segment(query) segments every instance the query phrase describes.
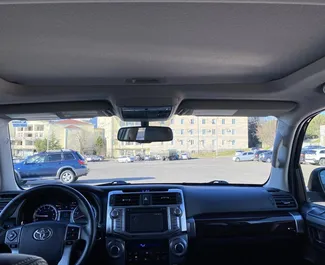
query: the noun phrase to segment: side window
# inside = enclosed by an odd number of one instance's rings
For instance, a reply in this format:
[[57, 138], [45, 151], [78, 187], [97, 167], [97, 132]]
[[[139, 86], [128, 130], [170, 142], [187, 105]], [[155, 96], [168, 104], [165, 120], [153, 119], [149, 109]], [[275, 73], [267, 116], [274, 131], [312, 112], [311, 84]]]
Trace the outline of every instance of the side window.
[[247, 153], [245, 152], [241, 155], [247, 155]]
[[44, 155], [37, 155], [29, 157], [26, 161], [27, 164], [37, 163], [41, 163], [45, 162], [45, 160], [46, 156]]
[[61, 161], [61, 154], [49, 154], [48, 157], [48, 161], [51, 162]]
[[[302, 146], [300, 157], [300, 164], [306, 187], [307, 185], [307, 192], [308, 196], [311, 201], [325, 201], [325, 194], [319, 194], [314, 190], [315, 184], [311, 185], [313, 181], [315, 176], [320, 176], [319, 172], [316, 171], [325, 168], [325, 112], [322, 112], [313, 118], [309, 124], [307, 128], [305, 136], [303, 141]], [[325, 171], [324, 170], [323, 174], [325, 175]]]
[[64, 153], [63, 156], [64, 160], [74, 160], [74, 156], [70, 153]]

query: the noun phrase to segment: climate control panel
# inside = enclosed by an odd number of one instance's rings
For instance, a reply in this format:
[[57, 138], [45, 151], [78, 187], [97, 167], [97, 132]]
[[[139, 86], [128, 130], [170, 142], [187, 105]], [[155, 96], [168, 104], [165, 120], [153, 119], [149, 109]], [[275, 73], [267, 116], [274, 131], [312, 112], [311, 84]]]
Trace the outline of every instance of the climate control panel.
[[182, 190], [176, 189], [170, 189], [163, 191], [135, 192], [123, 191], [113, 191], [109, 193], [108, 198], [106, 234], [106, 245], [107, 251], [113, 265], [157, 265], [182, 264], [185, 260], [188, 244], [186, 214]]

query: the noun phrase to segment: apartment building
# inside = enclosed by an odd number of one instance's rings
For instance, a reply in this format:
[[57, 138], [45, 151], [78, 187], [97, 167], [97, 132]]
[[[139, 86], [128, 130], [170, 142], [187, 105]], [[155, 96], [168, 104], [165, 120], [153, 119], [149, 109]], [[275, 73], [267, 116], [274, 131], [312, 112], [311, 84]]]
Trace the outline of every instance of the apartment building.
[[133, 122], [124, 122], [116, 117], [97, 117], [97, 126], [104, 129], [107, 146], [106, 152], [107, 156], [117, 157], [123, 155], [127, 155], [141, 153], [164, 153], [170, 150], [175, 150], [179, 152], [189, 152], [193, 153], [212, 152], [216, 152], [227, 149], [240, 149], [248, 147], [248, 121], [247, 117], [210, 117], [182, 116], [175, 116], [168, 121], [156, 122], [151, 123], [152, 125], [165, 126], [172, 128], [174, 135], [173, 141], [144, 144], [121, 142], [117, 141], [117, 133], [119, 128], [125, 126], [134, 126], [140, 124]]
[[96, 128], [93, 124], [79, 120], [67, 119], [69, 120], [53, 121], [28, 121], [26, 127], [14, 127], [11, 123], [9, 127], [11, 139], [12, 152], [13, 156], [25, 157], [33, 154], [36, 149], [34, 144], [37, 139], [51, 139], [52, 135], [57, 140], [63, 149], [72, 149], [80, 152], [84, 154], [92, 154], [96, 149], [95, 143], [97, 138], [101, 136], [104, 140], [104, 129]]

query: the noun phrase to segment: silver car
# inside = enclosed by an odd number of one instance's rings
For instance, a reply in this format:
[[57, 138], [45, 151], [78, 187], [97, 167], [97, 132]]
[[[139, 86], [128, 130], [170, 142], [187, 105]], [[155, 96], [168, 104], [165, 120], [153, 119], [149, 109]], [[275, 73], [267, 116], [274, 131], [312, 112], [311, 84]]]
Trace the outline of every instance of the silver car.
[[254, 152], [250, 152], [252, 151], [248, 152], [244, 152], [240, 154], [233, 157], [233, 161], [237, 162], [244, 161], [253, 161], [254, 159]]

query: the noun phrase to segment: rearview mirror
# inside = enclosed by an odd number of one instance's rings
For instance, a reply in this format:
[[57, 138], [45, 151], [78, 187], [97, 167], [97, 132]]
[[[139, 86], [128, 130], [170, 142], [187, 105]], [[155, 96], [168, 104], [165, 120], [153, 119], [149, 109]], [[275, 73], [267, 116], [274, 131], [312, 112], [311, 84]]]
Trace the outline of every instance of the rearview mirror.
[[173, 138], [173, 134], [172, 130], [168, 127], [151, 126], [143, 127], [140, 126], [136, 127], [128, 127], [120, 128], [118, 132], [118, 140], [121, 141], [133, 142], [144, 143], [158, 142], [171, 141]]

